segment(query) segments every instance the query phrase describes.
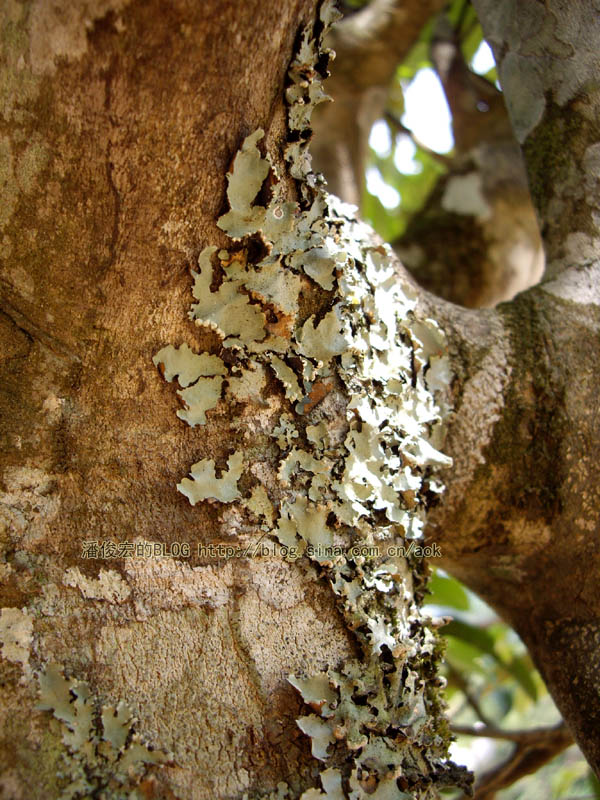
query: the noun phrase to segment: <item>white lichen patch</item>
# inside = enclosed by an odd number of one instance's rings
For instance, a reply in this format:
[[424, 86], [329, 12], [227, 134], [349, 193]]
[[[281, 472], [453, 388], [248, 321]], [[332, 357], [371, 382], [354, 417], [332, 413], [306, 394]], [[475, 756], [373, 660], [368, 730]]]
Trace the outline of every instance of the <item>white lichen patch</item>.
[[313, 248], [303, 252], [299, 251], [290, 258], [290, 264], [295, 268], [302, 268], [306, 274], [327, 291], [333, 289], [337, 265], [345, 260], [345, 254], [340, 251], [333, 240], [326, 237], [323, 246]]
[[235, 452], [228, 460], [228, 469], [223, 471], [221, 476], [217, 477], [215, 471], [215, 462], [211, 459], [202, 460], [192, 465], [190, 472], [191, 480], [185, 477], [177, 486], [178, 490], [187, 497], [192, 506], [200, 501], [211, 498], [226, 503], [242, 498], [237, 486], [237, 482], [243, 472], [244, 464], [244, 458], [242, 452]]
[[219, 377], [212, 378], [200, 378], [190, 387], [177, 391], [178, 396], [182, 399], [185, 405], [185, 409], [177, 411], [177, 416], [193, 428], [196, 424], [206, 424], [206, 411], [215, 408], [221, 396], [223, 378]]
[[264, 368], [257, 363], [253, 368], [247, 369], [241, 369], [240, 373], [231, 375], [228, 380], [228, 391], [233, 398], [238, 402], [245, 403], [263, 403], [262, 396], [262, 392], [266, 385], [266, 377]]
[[[34, 74], [53, 73], [57, 67], [57, 59], [73, 60], [81, 57], [86, 53], [89, 43], [89, 33], [95, 21], [108, 16], [111, 12], [116, 15], [128, 5], [129, 0], [60, 0], [49, 4], [43, 0], [35, 0], [29, 13], [30, 43], [29, 60]], [[115, 22], [115, 31], [120, 29]]]
[[327, 524], [327, 518], [329, 514], [329, 507], [312, 503], [302, 496], [296, 496], [294, 503], [287, 503], [282, 507], [283, 514], [291, 520], [298, 535], [315, 550], [315, 561], [330, 561], [327, 551], [333, 546], [333, 534], [331, 528]]
[[84, 598], [106, 601], [113, 604], [121, 604], [129, 598], [131, 590], [127, 583], [117, 571], [101, 569], [97, 579], [87, 578], [76, 566], [66, 569], [63, 579], [64, 585], [78, 588]]
[[289, 675], [289, 682], [299, 691], [302, 696], [303, 700], [322, 716], [327, 717], [330, 705], [337, 701], [337, 696], [330, 686], [329, 681], [329, 676], [325, 673], [321, 673], [306, 679], [299, 678], [293, 675]]
[[153, 363], [157, 366], [162, 363], [164, 379], [171, 382], [177, 375], [179, 384], [184, 389], [201, 377], [212, 377], [227, 374], [227, 370], [222, 360], [217, 356], [205, 353], [195, 354], [185, 342], [180, 348], [175, 348], [170, 345], [160, 350], [153, 358]]
[[66, 679], [59, 664], [51, 663], [38, 675], [40, 699], [37, 709], [50, 711], [63, 725], [62, 738], [66, 751], [63, 755], [62, 774], [66, 782], [60, 800], [74, 800], [97, 796], [123, 799], [134, 796], [135, 789], [151, 765], [162, 765], [172, 760], [169, 755], [144, 743], [135, 729], [136, 722], [131, 711], [122, 700], [115, 706], [106, 705], [99, 707], [86, 682]]
[[3, 658], [14, 663], [21, 664], [23, 671], [23, 680], [31, 677], [31, 669], [29, 664], [30, 650], [33, 634], [33, 617], [18, 608], [3, 608], [0, 613], [0, 653]]
[[131, 592], [136, 619], [141, 620], [147, 619], [162, 609], [178, 610], [188, 607], [205, 607], [216, 608], [224, 605], [230, 600], [230, 590], [233, 579], [231, 573], [231, 563], [220, 569], [209, 566], [192, 567], [188, 564], [174, 558], [128, 558], [124, 566]]
[[342, 784], [342, 776], [338, 769], [326, 769], [319, 775], [323, 791], [316, 789], [310, 789], [302, 794], [300, 800], [345, 800], [346, 795], [344, 794]]
[[314, 714], [303, 717], [297, 721], [298, 726], [305, 734], [311, 738], [311, 747], [312, 755], [319, 760], [324, 761], [329, 757], [328, 747], [336, 741], [329, 725]]
[[485, 198], [483, 192], [483, 184], [481, 175], [477, 171], [464, 175], [454, 176], [447, 182], [441, 202], [442, 208], [449, 212], [461, 215], [470, 215], [481, 221], [491, 218], [492, 210]]
[[[443, 488], [436, 471], [452, 463], [441, 451], [443, 416], [448, 410], [440, 400], [451, 378], [443, 333], [433, 321], [419, 317], [415, 292], [398, 274], [390, 248], [381, 244], [367, 226], [356, 220], [355, 210], [321, 191], [321, 178], [311, 172], [307, 146], [311, 108], [324, 97], [320, 84], [326, 60], [321, 39], [334, 10], [325, 2], [316, 35], [307, 27], [289, 71], [288, 91], [290, 142], [284, 151], [289, 173], [297, 182], [298, 200], [288, 200], [268, 157], [257, 146], [264, 136], [260, 129], [246, 139], [234, 161], [226, 190], [231, 210], [217, 223], [234, 241], [231, 251], [219, 250], [220, 270], [213, 269], [216, 247], [205, 247], [195, 279], [191, 317], [214, 328], [239, 361], [226, 379], [234, 397], [241, 370], [268, 370], [270, 398], [276, 392], [283, 412], [270, 424], [269, 434], [281, 450], [269, 495], [279, 503], [271, 519], [264, 510], [266, 491], [260, 487], [244, 500], [237, 487], [244, 459], [239, 451], [231, 455], [227, 471], [217, 478], [212, 460], [199, 461], [178, 487], [193, 504], [210, 497], [251, 512], [282, 548], [282, 555], [320, 573], [330, 583], [340, 610], [362, 654], [338, 670], [291, 680], [315, 712], [297, 721], [311, 741], [313, 755], [324, 762], [335, 753], [345, 768], [321, 773], [322, 791], [311, 788], [305, 797], [402, 798], [396, 779], [401, 774], [412, 787], [413, 799], [431, 797], [434, 783], [465, 785], [464, 776], [447, 762], [447, 736], [431, 677], [439, 655], [435, 638], [418, 605], [426, 580], [421, 561], [372, 554], [375, 549], [421, 539], [428, 505]], [[301, 296], [322, 297], [327, 289], [327, 306], [301, 314]], [[261, 237], [265, 250], [253, 264], [249, 237]], [[256, 415], [264, 414], [257, 402]]]

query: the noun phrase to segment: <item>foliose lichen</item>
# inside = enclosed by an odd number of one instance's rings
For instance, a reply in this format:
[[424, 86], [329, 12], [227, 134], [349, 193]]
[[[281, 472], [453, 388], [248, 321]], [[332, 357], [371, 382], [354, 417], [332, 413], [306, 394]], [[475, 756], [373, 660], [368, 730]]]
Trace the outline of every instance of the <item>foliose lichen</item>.
[[[447, 760], [449, 736], [436, 676], [441, 646], [420, 606], [426, 587], [426, 569], [421, 560], [403, 556], [400, 545], [422, 538], [426, 510], [443, 488], [435, 471], [452, 463], [440, 450], [444, 409], [438, 397], [451, 378], [443, 334], [435, 322], [416, 316], [417, 296], [396, 272], [390, 250], [355, 215], [355, 209], [324, 193], [322, 178], [311, 171], [308, 143], [312, 108], [326, 98], [321, 86], [330, 54], [322, 48], [323, 35], [337, 12], [326, 1], [314, 28], [307, 27], [289, 71], [287, 170], [296, 181], [297, 199], [289, 199], [268, 154], [261, 155], [262, 129], [246, 138], [234, 161], [226, 189], [230, 210], [217, 223], [233, 241], [229, 251], [206, 246], [198, 260], [190, 318], [216, 331], [230, 354], [219, 378], [235, 387], [240, 374], [269, 372], [280, 385], [286, 409], [269, 433], [280, 450], [277, 496], [269, 497], [269, 485], [244, 500], [236, 484], [245, 469], [242, 451], [232, 453], [224, 476], [216, 480], [213, 461], [198, 462], [191, 470], [196, 486], [186, 478], [177, 487], [194, 503], [211, 496], [227, 503], [237, 502], [262, 515], [263, 526], [279, 544], [283, 558], [314, 564], [334, 591], [347, 624], [360, 645], [361, 657], [318, 675], [288, 677], [314, 712], [298, 720], [299, 728], [311, 738], [313, 757], [334, 765], [320, 773], [321, 787], [304, 791], [301, 800], [328, 799], [434, 798], [443, 786], [469, 783], [465, 772]], [[169, 380], [178, 372], [180, 383], [205, 380], [198, 355], [163, 349], [155, 358]], [[313, 310], [300, 298], [326, 292], [328, 306]], [[215, 394], [200, 383], [205, 410], [215, 403]], [[257, 202], [268, 176], [272, 176], [268, 203]], [[283, 783], [269, 797], [292, 797]], [[346, 406], [340, 421], [339, 398]]]
[[100, 707], [93, 697], [86, 682], [65, 678], [59, 664], [50, 663], [38, 676], [40, 700], [37, 709], [52, 711], [55, 718], [63, 724], [62, 740], [66, 750], [63, 756], [63, 768], [57, 775], [64, 783], [59, 800], [73, 800], [96, 797], [106, 800], [141, 800], [142, 796], [136, 789], [150, 765], [163, 765], [171, 761], [171, 756], [149, 747], [135, 730], [137, 720], [127, 705], [122, 701], [115, 706], [105, 705]]

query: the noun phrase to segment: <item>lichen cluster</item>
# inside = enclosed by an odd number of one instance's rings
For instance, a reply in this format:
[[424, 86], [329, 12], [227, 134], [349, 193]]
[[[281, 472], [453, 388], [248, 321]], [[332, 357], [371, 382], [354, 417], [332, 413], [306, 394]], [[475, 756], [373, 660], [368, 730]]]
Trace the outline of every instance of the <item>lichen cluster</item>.
[[39, 676], [40, 698], [38, 709], [51, 711], [62, 724], [62, 739], [67, 751], [62, 756], [63, 765], [58, 774], [65, 784], [60, 796], [62, 800], [95, 797], [113, 800], [134, 800], [143, 796], [136, 790], [149, 765], [160, 765], [169, 762], [169, 756], [159, 750], [150, 750], [135, 731], [135, 720], [129, 707], [122, 701], [115, 707], [106, 705], [99, 709], [86, 682], [65, 679], [60, 667], [50, 662]]
[[[235, 451], [218, 479], [211, 459], [198, 461], [177, 488], [193, 503], [209, 499], [263, 508], [264, 529], [278, 542], [282, 556], [313, 564], [331, 586], [362, 653], [361, 657], [319, 675], [289, 677], [313, 712], [297, 721], [311, 739], [313, 757], [333, 765], [321, 773], [322, 789], [308, 789], [301, 800], [349, 798], [353, 800], [436, 797], [438, 788], [461, 781], [461, 772], [447, 761], [448, 732], [439, 700], [436, 673], [439, 645], [419, 607], [426, 580], [421, 561], [398, 555], [395, 546], [421, 538], [426, 511], [442, 488], [434, 470], [451, 462], [439, 450], [442, 414], [435, 394], [450, 381], [443, 335], [434, 322], [415, 317], [416, 297], [395, 270], [389, 249], [378, 242], [369, 228], [355, 219], [354, 210], [323, 191], [321, 178], [311, 171], [308, 145], [311, 111], [325, 96], [321, 87], [329, 56], [322, 48], [322, 37], [335, 12], [325, 3], [314, 29], [306, 28], [289, 72], [287, 170], [296, 181], [297, 199], [293, 199], [268, 155], [260, 155], [261, 129], [246, 138], [234, 161], [226, 189], [230, 209], [217, 223], [233, 242], [229, 250], [206, 247], [200, 255], [194, 279], [191, 320], [218, 333], [226, 359], [167, 345], [154, 358], [168, 381], [177, 375], [185, 408], [178, 415], [192, 426], [205, 424], [207, 412], [221, 402], [223, 386], [237, 398], [260, 403], [269, 375], [278, 382], [289, 408], [269, 432], [280, 449], [277, 494], [267, 485], [244, 500], [237, 484], [247, 464], [241, 451]], [[328, 299], [316, 312], [302, 299], [312, 292]], [[330, 395], [343, 399], [343, 420], [325, 401]], [[287, 797], [287, 789], [281, 786], [273, 797]]]

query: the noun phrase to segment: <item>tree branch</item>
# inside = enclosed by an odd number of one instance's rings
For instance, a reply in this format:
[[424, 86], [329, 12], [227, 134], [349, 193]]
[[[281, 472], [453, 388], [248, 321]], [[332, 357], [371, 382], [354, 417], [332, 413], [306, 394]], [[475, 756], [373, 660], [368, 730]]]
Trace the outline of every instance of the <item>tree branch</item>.
[[480, 727], [452, 724], [451, 727], [453, 733], [474, 737], [489, 738], [510, 741], [520, 744], [536, 745], [555, 741], [557, 737], [557, 732], [560, 728], [566, 734], [572, 744], [573, 738], [570, 732], [564, 723], [560, 723], [558, 726], [547, 728], [541, 728], [526, 730], [511, 731], [503, 730], [493, 725], [484, 725]]
[[450, 160], [448, 173], [439, 180], [421, 212], [412, 219], [402, 238], [393, 245], [400, 257], [422, 286], [448, 300], [470, 307], [490, 307], [513, 296], [537, 282], [543, 271], [543, 258], [538, 227], [531, 201], [521, 155], [514, 138], [501, 93], [488, 81], [473, 72], [466, 62], [461, 51], [458, 31], [453, 28], [445, 16], [439, 16], [431, 41], [431, 58], [452, 113], [452, 126], [457, 156]]
[[449, 675], [452, 681], [457, 685], [464, 695], [467, 702], [475, 712], [478, 718], [485, 724], [486, 728], [493, 728], [493, 723], [483, 710], [478, 700], [473, 693], [470, 688], [467, 681], [460, 671], [447, 662], [447, 667]]
[[[512, 785], [522, 778], [536, 771], [572, 744], [572, 737], [567, 728], [562, 724], [548, 732], [542, 739], [523, 740], [519, 742], [511, 756], [499, 765], [483, 775], [476, 784], [474, 788], [473, 800], [493, 800], [497, 792]], [[463, 795], [460, 800], [467, 800], [468, 795]]]
[[597, 344], [600, 330], [600, 264], [592, 264], [566, 277], [540, 285], [492, 311], [465, 311], [431, 296], [423, 298], [427, 314], [437, 319], [446, 332], [455, 376], [450, 401], [454, 407], [444, 449], [455, 461], [447, 476], [447, 493], [441, 505], [431, 511], [428, 539], [442, 547], [444, 567], [472, 588], [517, 630], [531, 653], [558, 706], [590, 763], [598, 770], [600, 759], [597, 640], [600, 635], [597, 561], [600, 557], [600, 468], [595, 454], [600, 450], [600, 418], [593, 375], [600, 370], [600, 355]]
[[387, 102], [389, 88], [398, 63], [405, 57], [417, 39], [423, 26], [434, 13], [443, 7], [445, 0], [405, 0], [376, 0], [361, 11], [341, 21], [332, 31], [327, 44], [336, 51], [336, 59], [326, 89], [335, 102], [320, 107], [314, 118], [315, 137], [312, 147], [314, 165], [327, 177], [329, 190], [348, 202], [359, 205], [364, 179], [364, 166], [369, 134], [373, 123], [383, 116]]
[[600, 94], [597, 89], [597, 77], [600, 67], [598, 44], [600, 37], [600, 17], [597, 4], [588, 0], [566, 6], [558, 0], [543, 3], [488, 0], [473, 0], [486, 36], [495, 52], [499, 74], [516, 137], [523, 147], [532, 194], [542, 228], [548, 261], [547, 274], [552, 277], [571, 265], [595, 257], [600, 241], [600, 206], [598, 183], [600, 157], [599, 130]]

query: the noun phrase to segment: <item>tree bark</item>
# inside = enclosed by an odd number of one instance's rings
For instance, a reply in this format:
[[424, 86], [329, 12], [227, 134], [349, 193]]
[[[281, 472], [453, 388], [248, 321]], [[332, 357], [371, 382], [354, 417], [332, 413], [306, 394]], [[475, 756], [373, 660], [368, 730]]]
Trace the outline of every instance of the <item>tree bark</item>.
[[[224, 203], [225, 175], [244, 136], [263, 125], [273, 152], [285, 139], [284, 78], [299, 30], [314, 14], [313, 0], [266, 3], [106, 2], [99, 3], [3, 4], [3, 77], [2, 362], [1, 401], [5, 443], [2, 456], [2, 608], [24, 608], [35, 617], [34, 667], [52, 660], [95, 687], [96, 695], [115, 703], [124, 698], [140, 721], [147, 740], [174, 753], [168, 782], [177, 796], [192, 798], [240, 797], [251, 785], [268, 788], [285, 779], [298, 789], [315, 771], [308, 740], [295, 725], [302, 701], [284, 677], [297, 670], [318, 671], [353, 654], [354, 647], [325, 584], [301, 581], [293, 564], [236, 560], [208, 565], [193, 575], [166, 558], [135, 572], [139, 591], [124, 602], [117, 589], [84, 588], [104, 571], [120, 587], [117, 562], [82, 561], [82, 544], [89, 540], [229, 542], [241, 522], [213, 505], [192, 508], [174, 487], [201, 453], [224, 465], [233, 443], [223, 438], [223, 412], [199, 433], [174, 418], [174, 395], [158, 374], [151, 357], [169, 340], [212, 347], [219, 339], [209, 331], [194, 333], [186, 316], [190, 286], [189, 270], [204, 243], [227, 241], [215, 223]], [[12, 798], [56, 797], [57, 730], [47, 733], [47, 714], [30, 711], [38, 700], [34, 682], [18, 685], [21, 666], [3, 658], [2, 767], [4, 792]], [[69, 587], [65, 572], [72, 567], [82, 570]]]
[[[290, 673], [318, 673], [356, 658], [359, 647], [327, 583], [281, 559], [176, 560], [83, 561], [82, 547], [91, 540], [218, 544], [257, 534], [261, 526], [235, 507], [207, 502], [192, 508], [174, 487], [197, 459], [211, 459], [224, 472], [233, 449], [245, 451], [267, 483], [277, 457], [265, 432], [286, 406], [282, 390], [272, 378], [260, 402], [218, 405], [198, 429], [174, 423], [174, 394], [157, 373], [151, 357], [171, 341], [212, 353], [222, 344], [216, 329], [189, 327], [190, 270], [205, 244], [227, 247], [228, 239], [214, 222], [225, 210], [226, 171], [244, 138], [261, 126], [266, 132], [265, 147], [291, 196], [295, 190], [281, 153], [288, 135], [283, 94], [286, 71], [303, 23], [315, 18], [313, 0], [260, 3], [106, 1], [92, 8], [86, 1], [50, 5], [7, 3], [0, 12], [5, 56], [1, 164], [5, 200], [2, 210], [2, 413], [6, 445], [2, 457], [2, 613], [3, 739], [1, 748], [3, 792], [15, 798], [56, 796], [64, 730], [43, 711], [32, 711], [38, 696], [32, 673], [48, 662], [62, 665], [67, 677], [54, 677], [53, 690], [66, 696], [63, 719], [86, 706], [84, 680], [103, 703], [128, 702], [146, 742], [169, 755], [171, 765], [144, 778], [143, 791], [161, 797], [226, 798], [272, 790], [286, 780], [293, 797], [314, 784], [319, 770], [294, 719], [301, 713], [301, 700], [284, 678]], [[451, 396], [455, 408], [446, 444], [456, 463], [447, 476], [448, 493], [435, 511], [433, 533], [450, 567], [506, 615], [525, 639], [589, 761], [598, 769], [597, 581], [598, 487], [595, 458], [600, 434], [595, 409], [598, 327], [597, 262], [587, 254], [557, 277], [496, 311], [467, 312], [422, 294], [420, 304], [446, 328], [455, 376]], [[590, 198], [575, 224], [593, 225], [594, 146], [578, 140], [564, 173], [582, 176]], [[338, 386], [325, 389], [332, 419], [344, 420], [346, 398]], [[312, 292], [303, 312], [322, 314], [330, 301], [327, 292]], [[587, 137], [595, 131], [592, 101], [581, 113]], [[572, 97], [548, 106], [552, 119], [571, 110]], [[547, 236], [557, 241], [555, 208], [551, 203]], [[246, 475], [245, 494], [256, 484]]]
[[[434, 312], [456, 345], [460, 339], [471, 341], [473, 348], [457, 347], [456, 415], [449, 432], [446, 449], [456, 459], [446, 501], [438, 513], [434, 535], [443, 543], [450, 569], [494, 605], [522, 636], [587, 759], [597, 773], [600, 767], [598, 642], [600, 609], [597, 596], [599, 515], [596, 455], [600, 446], [595, 381], [599, 359], [598, 230], [597, 187], [598, 97], [591, 77], [598, 68], [597, 43], [600, 39], [597, 4], [586, 2], [568, 7], [560, 3], [490, 3], [480, 0], [474, 4], [497, 57], [500, 77], [516, 136], [521, 141], [546, 251], [546, 277], [540, 285], [494, 311], [472, 315], [434, 304]], [[448, 331], [455, 325], [466, 326], [458, 337]]]

